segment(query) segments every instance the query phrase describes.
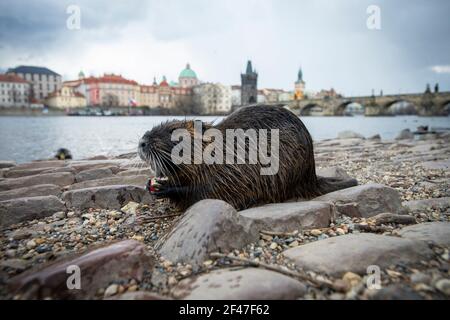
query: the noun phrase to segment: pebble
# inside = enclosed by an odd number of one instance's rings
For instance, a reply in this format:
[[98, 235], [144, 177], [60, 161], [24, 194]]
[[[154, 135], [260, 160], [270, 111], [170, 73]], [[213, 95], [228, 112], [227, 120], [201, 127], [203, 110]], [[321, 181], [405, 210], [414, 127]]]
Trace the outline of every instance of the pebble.
[[119, 287], [117, 284], [110, 284], [112, 285], [108, 286], [104, 293], [104, 296], [107, 297], [112, 296], [116, 294], [117, 294]]
[[39, 245], [44, 243], [47, 241], [43, 238], [37, 238], [35, 239], [34, 240], [37, 245]]
[[274, 242], [272, 242], [270, 246], [271, 249], [276, 249], [278, 246], [278, 244]]
[[121, 208], [121, 211], [127, 214], [136, 214], [138, 207], [139, 209], [140, 204], [135, 202], [130, 201], [127, 205], [126, 205]]
[[169, 276], [168, 279], [168, 285], [171, 286], [176, 285], [178, 282], [176, 278], [177, 277], [171, 276]]
[[74, 211], [69, 211], [67, 214], [67, 218], [72, 218], [76, 216], [76, 215]]
[[11, 258], [16, 256], [16, 250], [12, 249], [9, 249], [5, 251], [6, 256]]
[[207, 260], [203, 262], [204, 267], [205, 266], [209, 266], [212, 265], [213, 261], [211, 260]]
[[67, 216], [66, 215], [64, 211], [59, 211], [61, 212], [55, 212], [57, 213], [53, 214], [53, 218], [58, 219], [63, 219]]
[[309, 231], [312, 236], [318, 236], [322, 234], [322, 231], [318, 229], [313, 229]]
[[299, 242], [296, 240], [292, 242], [289, 244], [289, 247], [295, 247], [299, 246]]
[[410, 277], [411, 282], [415, 284], [421, 283], [428, 284], [431, 282], [431, 277], [428, 275], [424, 273], [420, 272], [415, 272], [417, 273], [413, 273]]
[[437, 289], [441, 292], [445, 294], [446, 296], [450, 296], [450, 280], [448, 279], [439, 279], [435, 284], [436, 289]]
[[26, 243], [26, 247], [29, 249], [32, 249], [36, 247], [37, 245], [35, 241], [36, 240], [31, 240]]
[[338, 279], [334, 281], [333, 286], [337, 291], [342, 292], [346, 292], [350, 290], [351, 286], [351, 285], [349, 282], [342, 279]]
[[144, 237], [139, 235], [135, 235], [131, 238], [134, 239], [135, 239], [135, 240], [143, 242], [144, 241]]
[[127, 290], [127, 291], [132, 292], [137, 291], [138, 289], [138, 285], [134, 284], [134, 285], [129, 286]]
[[359, 275], [352, 272], [346, 272], [342, 278], [342, 280], [346, 281], [351, 287], [353, 287], [357, 285], [361, 282], [361, 278]]

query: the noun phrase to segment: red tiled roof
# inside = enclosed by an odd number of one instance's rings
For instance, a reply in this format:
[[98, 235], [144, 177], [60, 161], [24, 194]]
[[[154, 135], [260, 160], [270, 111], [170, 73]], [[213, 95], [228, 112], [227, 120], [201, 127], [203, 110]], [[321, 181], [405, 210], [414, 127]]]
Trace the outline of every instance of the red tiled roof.
[[76, 97], [79, 97], [84, 98], [85, 97], [82, 93], [75, 91], [74, 94]]
[[69, 81], [65, 81], [64, 80], [63, 85], [70, 86], [77, 86], [81, 84], [82, 82], [82, 80], [71, 80]]
[[24, 83], [28, 83], [27, 81], [16, 75], [12, 74], [0, 74], [0, 82], [7, 82]]
[[105, 74], [101, 77], [96, 77], [90, 76], [92, 77], [84, 78], [82, 81], [89, 84], [92, 83], [118, 83], [125, 84], [138, 85], [138, 83], [137, 82], [133, 80], [129, 80], [124, 78], [120, 75], [110, 74]]
[[[59, 96], [61, 95], [61, 89], [57, 90], [51, 93], [47, 96], [49, 98]], [[75, 91], [72, 90], [73, 95], [77, 97], [85, 98], [85, 96], [79, 92]]]

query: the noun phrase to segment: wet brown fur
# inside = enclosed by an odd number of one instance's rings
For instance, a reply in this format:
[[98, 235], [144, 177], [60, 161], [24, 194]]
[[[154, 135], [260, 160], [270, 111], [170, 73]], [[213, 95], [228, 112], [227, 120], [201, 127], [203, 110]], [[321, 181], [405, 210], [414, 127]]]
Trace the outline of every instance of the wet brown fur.
[[[225, 140], [225, 129], [256, 129], [257, 134], [259, 129], [279, 129], [279, 172], [274, 175], [260, 175], [261, 164], [204, 164], [181, 164], [176, 166], [169, 160], [172, 147], [177, 143], [170, 140], [173, 129], [182, 128], [188, 129], [193, 138], [194, 132], [194, 122], [177, 120], [164, 123], [154, 128], [143, 137], [149, 147], [140, 151], [141, 157], [151, 163], [153, 167], [158, 167], [163, 174], [169, 178], [167, 185], [186, 187], [182, 193], [172, 194], [169, 198], [183, 209], [202, 199], [221, 199], [231, 204], [239, 210], [262, 204], [282, 202], [294, 198], [310, 199], [325, 193], [351, 186], [356, 185], [356, 180], [344, 181], [316, 177], [312, 138], [301, 120], [291, 112], [281, 107], [269, 106], [252, 106], [242, 108], [232, 114], [216, 125], [203, 123], [203, 130], [213, 127], [221, 131]], [[268, 150], [271, 145], [269, 133]], [[203, 142], [203, 148], [210, 143]], [[248, 140], [246, 140], [246, 150], [248, 150]]]

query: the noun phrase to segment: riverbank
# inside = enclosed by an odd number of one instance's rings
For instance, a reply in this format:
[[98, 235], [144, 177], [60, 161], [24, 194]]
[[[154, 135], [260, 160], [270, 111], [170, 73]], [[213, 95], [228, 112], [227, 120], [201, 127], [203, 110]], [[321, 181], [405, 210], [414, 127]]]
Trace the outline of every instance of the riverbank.
[[[237, 212], [226, 203], [216, 200], [203, 200], [184, 212], [179, 212], [165, 201], [153, 199], [143, 188], [151, 173], [133, 154], [112, 158], [102, 157], [76, 161], [41, 161], [24, 164], [0, 163], [0, 222], [2, 230], [0, 236], [0, 297], [8, 299], [41, 298], [150, 299], [195, 299], [199, 298], [272, 299], [449, 299], [450, 195], [449, 187], [450, 139], [449, 134], [423, 135], [422, 139], [382, 140], [375, 136], [367, 140], [347, 132], [341, 139], [329, 139], [314, 143], [318, 175], [336, 177], [351, 176], [358, 180], [359, 186], [332, 193], [309, 201], [274, 204]], [[74, 265], [80, 268], [81, 290], [67, 289], [67, 268]], [[230, 231], [236, 236], [229, 240]]]

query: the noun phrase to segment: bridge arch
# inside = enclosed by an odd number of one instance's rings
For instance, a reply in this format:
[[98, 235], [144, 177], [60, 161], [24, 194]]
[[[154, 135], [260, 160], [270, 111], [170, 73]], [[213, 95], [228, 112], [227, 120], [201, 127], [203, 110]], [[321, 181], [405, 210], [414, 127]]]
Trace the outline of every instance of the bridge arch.
[[324, 110], [323, 106], [320, 105], [320, 104], [313, 102], [306, 105], [302, 108], [301, 107], [300, 114], [302, 116], [321, 115], [323, 114]]
[[450, 100], [446, 100], [448, 101], [444, 101], [441, 105], [439, 109], [442, 110], [443, 115], [445, 115], [450, 116]]
[[382, 109], [381, 111], [383, 115], [414, 115], [419, 114], [419, 106], [414, 102], [407, 99], [395, 99], [383, 105]]
[[336, 110], [335, 114], [340, 116], [347, 115], [360, 114], [364, 114], [365, 110], [365, 105], [356, 101], [354, 101], [349, 100], [342, 102], [336, 109]]

